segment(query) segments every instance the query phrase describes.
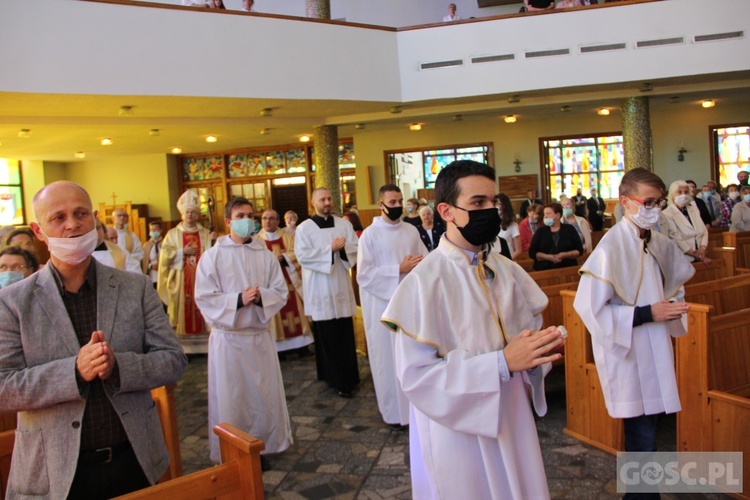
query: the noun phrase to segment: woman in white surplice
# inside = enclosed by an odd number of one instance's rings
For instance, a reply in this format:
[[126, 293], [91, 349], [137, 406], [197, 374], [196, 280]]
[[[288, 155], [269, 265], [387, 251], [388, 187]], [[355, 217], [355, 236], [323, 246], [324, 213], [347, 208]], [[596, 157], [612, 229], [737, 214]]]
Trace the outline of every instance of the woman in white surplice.
[[410, 403], [410, 459], [413, 499], [536, 499], [549, 497], [538, 438], [525, 386], [530, 387], [533, 404], [540, 415], [547, 413], [542, 379], [560, 353], [550, 354], [564, 342], [556, 327], [538, 331], [542, 324], [541, 311], [547, 306], [548, 298], [521, 267], [496, 252], [487, 251], [499, 230], [499, 216], [493, 202], [497, 194], [493, 168], [467, 159], [448, 164], [437, 177], [435, 192], [437, 208], [448, 227], [439, 246], [402, 280], [382, 318], [383, 323], [397, 333], [394, 355], [397, 378]]
[[208, 386], [210, 459], [216, 463], [220, 462], [219, 438], [212, 432], [213, 427], [222, 422], [227, 422], [263, 441], [265, 446], [264, 454], [285, 451], [293, 442], [275, 341], [268, 324], [286, 303], [288, 296], [287, 286], [277, 259], [262, 240], [250, 236], [254, 226], [252, 205], [245, 198], [235, 198], [226, 205], [226, 224], [230, 229], [230, 235], [220, 237], [216, 245], [203, 255], [199, 262], [196, 279], [196, 302], [212, 330], [209, 341]]

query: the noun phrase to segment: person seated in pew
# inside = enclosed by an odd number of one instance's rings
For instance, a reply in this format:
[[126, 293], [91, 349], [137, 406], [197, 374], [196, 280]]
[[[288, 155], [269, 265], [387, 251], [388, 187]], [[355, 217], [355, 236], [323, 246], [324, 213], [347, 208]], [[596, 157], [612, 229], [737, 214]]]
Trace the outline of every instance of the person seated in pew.
[[544, 216], [544, 226], [537, 230], [533, 237], [529, 250], [529, 255], [534, 262], [532, 270], [537, 271], [566, 267], [577, 266], [577, 258], [583, 254], [583, 246], [576, 230], [570, 224], [561, 224], [562, 206], [558, 203], [553, 203], [544, 206], [543, 212]]
[[23, 279], [28, 277], [38, 270], [39, 266], [38, 262], [34, 254], [26, 250], [16, 246], [8, 246], [0, 250], [0, 288], [4, 288]]
[[612, 418], [623, 418], [626, 451], [656, 452], [656, 423], [659, 415], [681, 410], [675, 373], [671, 337], [683, 336], [687, 330], [686, 314], [690, 306], [684, 302], [684, 285], [695, 273], [693, 266], [683, 257], [680, 248], [664, 235], [651, 231], [658, 221], [665, 188], [664, 183], [657, 175], [643, 168], [636, 168], [625, 173], [619, 188], [620, 200], [625, 212], [624, 219], [607, 232], [581, 268], [581, 275], [574, 306], [591, 335], [593, 352], [607, 411]]
[[522, 251], [524, 252], [528, 252], [533, 235], [540, 226], [543, 216], [543, 207], [541, 204], [533, 203], [527, 209], [526, 216], [519, 224], [519, 229]]
[[439, 244], [440, 240], [446, 229], [444, 224], [440, 219], [435, 219], [433, 210], [429, 205], [420, 206], [419, 213], [422, 223], [417, 227], [422, 242], [426, 247], [429, 252], [433, 251]]
[[719, 227], [723, 229], [729, 229], [731, 224], [731, 218], [733, 209], [736, 204], [741, 201], [741, 195], [739, 186], [736, 184], [729, 184], [727, 187], [727, 198], [722, 202], [720, 210], [721, 214]]
[[732, 211], [730, 232], [737, 232], [750, 231], [750, 186], [743, 186], [741, 191], [742, 199], [737, 202]]

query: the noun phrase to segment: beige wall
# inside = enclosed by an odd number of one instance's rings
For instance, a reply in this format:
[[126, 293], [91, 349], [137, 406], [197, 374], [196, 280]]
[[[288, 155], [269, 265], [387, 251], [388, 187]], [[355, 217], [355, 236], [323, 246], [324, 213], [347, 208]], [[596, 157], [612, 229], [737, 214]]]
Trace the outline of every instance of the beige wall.
[[78, 183], [89, 192], [95, 209], [102, 203], [112, 204], [112, 192], [117, 195], [117, 203], [131, 202], [135, 204], [148, 204], [150, 217], [160, 217], [166, 220], [173, 220], [172, 214], [173, 210], [170, 193], [168, 161], [166, 154], [154, 154], [152, 155], [129, 156], [105, 161], [88, 161], [65, 164], [65, 178]]
[[[609, 117], [600, 117], [592, 111], [586, 114], [570, 113], [534, 118], [519, 117], [517, 123], [510, 125], [503, 122], [502, 118], [475, 122], [466, 117], [464, 121], [441, 126], [424, 125], [422, 131], [412, 132], [403, 126], [397, 130], [365, 131], [354, 136], [355, 148], [358, 166], [357, 191], [366, 193], [366, 166], [375, 166], [377, 174], [376, 189], [385, 182], [383, 151], [482, 142], [493, 142], [495, 167], [498, 175], [514, 175], [513, 159], [519, 158], [522, 162], [521, 174], [541, 174], [538, 138], [543, 137], [621, 131], [620, 113], [616, 109]], [[709, 126], [750, 121], [750, 106], [727, 108], [720, 105], [710, 109], [703, 109], [696, 103], [685, 103], [650, 110], [653, 139], [654, 169], [668, 184], [677, 179], [694, 178], [699, 184], [710, 178]], [[687, 151], [684, 162], [677, 161], [677, 151], [683, 142]], [[364, 196], [358, 198], [360, 208], [370, 208]]]

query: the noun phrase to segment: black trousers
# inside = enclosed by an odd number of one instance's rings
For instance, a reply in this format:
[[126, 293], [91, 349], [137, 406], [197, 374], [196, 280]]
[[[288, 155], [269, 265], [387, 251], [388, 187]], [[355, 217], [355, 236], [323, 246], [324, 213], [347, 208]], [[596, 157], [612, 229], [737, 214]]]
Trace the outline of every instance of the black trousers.
[[133, 449], [128, 445], [126, 449], [113, 455], [111, 461], [97, 463], [79, 459], [73, 481], [68, 498], [72, 500], [81, 499], [91, 500], [106, 499], [122, 495], [151, 486], [139, 464]]
[[356, 387], [360, 381], [354, 336], [353, 318], [349, 317], [322, 321], [316, 321], [312, 323], [316, 354], [316, 364], [318, 380], [326, 381], [328, 385], [338, 390], [350, 391]]

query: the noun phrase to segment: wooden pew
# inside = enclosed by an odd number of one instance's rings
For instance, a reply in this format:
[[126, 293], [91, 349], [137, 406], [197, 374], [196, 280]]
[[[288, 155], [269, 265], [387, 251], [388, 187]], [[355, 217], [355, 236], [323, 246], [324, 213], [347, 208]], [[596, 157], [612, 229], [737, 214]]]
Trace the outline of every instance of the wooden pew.
[[709, 236], [707, 248], [708, 254], [710, 256], [712, 255], [712, 251], [724, 247], [724, 238], [723, 234], [728, 231], [724, 229], [709, 228]]
[[543, 322], [543, 327], [563, 325], [564, 321], [563, 302], [561, 292], [565, 290], [572, 290], [574, 293], [578, 286], [578, 282], [572, 282], [556, 285], [550, 285], [540, 288], [547, 296], [549, 300], [548, 307], [542, 312]]
[[565, 283], [578, 282], [580, 278], [579, 271], [581, 266], [570, 266], [572, 267], [531, 272], [530, 275], [534, 280], [538, 286], [543, 287], [553, 285], [557, 285]]
[[243, 432], [230, 424], [224, 423], [216, 426], [213, 432], [219, 436], [221, 452], [222, 464], [126, 495], [117, 498], [123, 500], [151, 499], [156, 500], [167, 498], [171, 500], [189, 500], [213, 498], [220, 500], [262, 500], [264, 495], [260, 457], [260, 453], [265, 447], [263, 442]]
[[564, 324], [568, 332], [565, 349], [566, 406], [567, 410], [567, 422], [564, 433], [612, 454], [624, 450], [624, 438], [622, 420], [611, 418], [607, 412], [594, 360], [590, 336], [581, 319], [573, 307], [576, 292], [572, 290], [561, 290]]
[[533, 262], [535, 262], [533, 260], [529, 258], [527, 254], [522, 254], [515, 262], [522, 267], [525, 271], [530, 272], [532, 271]]
[[718, 315], [743, 309], [750, 308], [750, 274], [740, 274], [742, 275], [732, 276], [711, 281], [694, 283], [691, 281], [685, 287], [685, 299], [687, 302], [711, 305], [714, 309], [714, 314]]
[[715, 280], [736, 275], [735, 264], [734, 250], [728, 249], [717, 249], [711, 256], [712, 262], [708, 267], [702, 262], [693, 263], [696, 272], [688, 283], [691, 284]]
[[[709, 305], [692, 304], [688, 317], [688, 333], [676, 341], [677, 381], [683, 410], [677, 416], [677, 451], [741, 451], [745, 457], [750, 456], [750, 371], [750, 324], [748, 320], [750, 308], [719, 315], [713, 314], [713, 307]], [[745, 458], [743, 466], [743, 492], [737, 497], [750, 499], [750, 464]]]
[[750, 232], [723, 232], [723, 246], [726, 248], [730, 248], [735, 250], [734, 254], [735, 258], [735, 267], [750, 268]]
[[[154, 399], [162, 427], [163, 436], [170, 456], [170, 465], [158, 482], [162, 483], [180, 477], [183, 473], [175, 403], [174, 399], [175, 383], [168, 386], [162, 386], [151, 391], [152, 398]], [[4, 429], [0, 436], [0, 492], [4, 493], [0, 496], [0, 500], [4, 499], [4, 494], [7, 484], [7, 480], [10, 468], [10, 457], [15, 434], [16, 420], [16, 413], [2, 414], [2, 421], [12, 422], [12, 428]]]

